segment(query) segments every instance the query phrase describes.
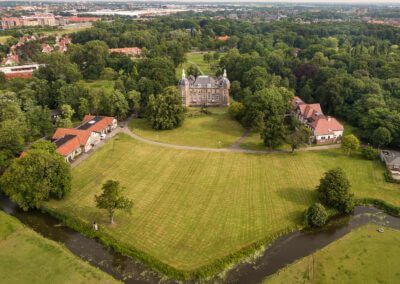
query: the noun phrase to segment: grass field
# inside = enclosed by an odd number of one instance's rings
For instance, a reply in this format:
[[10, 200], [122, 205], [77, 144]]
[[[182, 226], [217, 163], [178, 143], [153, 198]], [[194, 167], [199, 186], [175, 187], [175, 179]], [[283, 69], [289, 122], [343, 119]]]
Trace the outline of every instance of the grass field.
[[[224, 148], [230, 146], [243, 135], [244, 130], [239, 123], [231, 119], [226, 110], [226, 108], [207, 108], [212, 113], [208, 115], [199, 114], [200, 108], [191, 108], [182, 126], [172, 130], [167, 130], [161, 131], [153, 130], [147, 120], [143, 119], [133, 119], [130, 124], [130, 128], [137, 134], [143, 137], [156, 141], [179, 145], [198, 146], [216, 148]], [[195, 115], [190, 117], [189, 114]]]
[[10, 38], [12, 37], [10, 36], [0, 36], [0, 44], [2, 44], [6, 43], [6, 41]]
[[91, 266], [74, 255], [66, 249], [57, 243], [42, 237], [38, 234], [22, 225], [18, 220], [5, 214], [4, 212], [0, 211], [0, 267], [1, 283], [104, 283], [118, 283], [111, 276]]
[[111, 80], [95, 80], [93, 81], [84, 81], [85, 86], [95, 89], [101, 89], [105, 91], [110, 91], [114, 90], [114, 84], [115, 82]]
[[384, 233], [377, 232], [377, 226], [370, 224], [357, 229], [323, 249], [294, 263], [266, 280], [265, 283], [355, 283], [398, 283], [400, 276], [400, 231], [388, 228], [386, 228]]
[[[73, 188], [71, 194], [62, 201], [53, 201], [45, 205], [65, 215], [85, 221], [89, 224], [96, 219], [101, 225], [101, 230], [110, 233], [118, 240], [142, 251], [176, 268], [183, 270], [194, 270], [254, 242], [276, 234], [289, 228], [295, 228], [301, 225], [304, 210], [315, 200], [314, 189], [325, 171], [334, 167], [341, 166], [349, 176], [356, 197], [371, 197], [380, 198], [396, 205], [400, 205], [400, 186], [384, 182], [382, 165], [377, 161], [367, 161], [357, 156], [349, 158], [337, 150], [260, 155], [177, 150], [141, 143], [126, 135], [120, 134], [73, 170]], [[116, 216], [117, 227], [112, 228], [107, 226], [107, 216], [105, 212], [95, 208], [94, 195], [100, 193], [101, 185], [108, 179], [119, 180], [126, 189], [126, 194], [135, 202], [132, 215], [120, 212]]]
[[[180, 79], [181, 77], [183, 67], [186, 71], [190, 65], [196, 65], [204, 75], [208, 75], [215, 76], [215, 71], [211, 71], [211, 64], [214, 64], [218, 62], [214, 60], [213, 60], [209, 63], [205, 62], [203, 59], [204, 54], [209, 53], [207, 52], [191, 52], [186, 54], [187, 61], [177, 68], [176, 71], [177, 78]], [[221, 53], [221, 58], [223, 55], [223, 53]]]

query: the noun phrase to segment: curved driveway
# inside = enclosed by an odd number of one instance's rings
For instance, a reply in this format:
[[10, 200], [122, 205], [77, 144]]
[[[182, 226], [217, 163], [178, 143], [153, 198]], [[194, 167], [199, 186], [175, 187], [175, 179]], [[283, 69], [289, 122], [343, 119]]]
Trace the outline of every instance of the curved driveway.
[[[240, 148], [240, 144], [247, 135], [247, 132], [235, 143], [229, 148], [213, 148], [193, 146], [188, 146], [172, 144], [165, 143], [156, 141], [140, 136], [136, 134], [128, 128], [130, 118], [125, 122], [123, 127], [119, 127], [109, 134], [106, 139], [101, 141], [100, 143], [96, 145], [89, 152], [80, 154], [71, 164], [72, 169], [77, 166], [91, 155], [99, 148], [103, 146], [107, 141], [119, 133], [124, 133], [135, 139], [148, 144], [169, 148], [183, 150], [203, 151], [210, 152], [228, 152], [235, 153], [258, 154], [285, 153], [290, 153], [290, 150], [256, 150], [244, 149]], [[331, 149], [340, 148], [340, 144], [331, 144], [333, 145], [328, 145], [308, 147], [298, 149], [297, 151], [310, 151]]]

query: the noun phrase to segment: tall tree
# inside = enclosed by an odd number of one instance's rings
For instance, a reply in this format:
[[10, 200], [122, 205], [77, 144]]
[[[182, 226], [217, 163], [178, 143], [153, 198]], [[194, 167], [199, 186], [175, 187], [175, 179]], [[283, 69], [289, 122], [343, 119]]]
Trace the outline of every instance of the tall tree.
[[107, 210], [110, 220], [110, 224], [114, 224], [114, 216], [115, 210], [124, 210], [130, 213], [133, 206], [133, 202], [127, 198], [122, 195], [124, 189], [120, 185], [118, 181], [108, 180], [102, 187], [102, 192], [100, 196], [95, 196], [96, 207]]
[[61, 199], [70, 191], [71, 185], [71, 177], [70, 168], [62, 156], [55, 152], [55, 147], [46, 144], [51, 144], [51, 142], [43, 142], [39, 145], [35, 146], [27, 152], [27, 154], [20, 158], [15, 160], [2, 176], [0, 180], [0, 186], [6, 194], [24, 210], [31, 208], [38, 208], [42, 202], [51, 198]]
[[320, 183], [317, 187], [318, 196], [322, 203], [326, 205], [334, 208], [344, 213], [349, 213], [353, 210], [354, 204], [353, 200], [353, 196], [350, 192], [350, 183], [344, 171], [340, 168], [336, 168], [328, 171], [320, 181]]
[[150, 122], [153, 128], [159, 130], [173, 129], [181, 125], [184, 119], [184, 108], [182, 105], [181, 97], [176, 87], [168, 87], [164, 89], [162, 94], [156, 96], [152, 95], [149, 100], [147, 111], [147, 115]]
[[290, 144], [292, 151], [292, 153], [302, 145], [308, 143], [311, 135], [311, 131], [307, 128], [304, 126], [300, 126], [296, 128], [295, 131], [288, 135], [287, 139], [289, 144]]
[[383, 127], [379, 127], [372, 133], [371, 140], [374, 145], [378, 147], [378, 149], [387, 145], [390, 144], [390, 143], [392, 139], [390, 131], [387, 128]]

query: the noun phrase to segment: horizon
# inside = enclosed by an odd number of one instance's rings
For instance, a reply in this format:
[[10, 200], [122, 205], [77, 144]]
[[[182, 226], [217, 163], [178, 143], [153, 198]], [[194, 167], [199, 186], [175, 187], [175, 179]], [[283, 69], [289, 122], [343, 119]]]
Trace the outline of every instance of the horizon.
[[397, 0], [350, 0], [352, 1], [344, 0], [329, 1], [323, 0], [287, 0], [283, 1], [275, 0], [271, 0], [267, 1], [263, 0], [214, 0], [216, 1], [204, 0], [191, 1], [185, 0], [85, 0], [81, 1], [77, 0], [43, 0], [39, 1], [19, 0], [0, 0], [1, 3], [14, 2], [23, 2], [32, 4], [34, 3], [53, 2], [78, 2], [82, 3], [89, 2], [95, 3], [96, 2], [122, 3], [139, 2], [162, 3], [201, 3], [205, 4], [210, 3], [226, 3], [239, 4], [244, 3], [249, 4], [253, 3], [258, 4], [312, 4], [335, 5], [351, 5], [355, 4], [374, 5], [391, 5], [395, 4], [400, 6], [400, 2]]

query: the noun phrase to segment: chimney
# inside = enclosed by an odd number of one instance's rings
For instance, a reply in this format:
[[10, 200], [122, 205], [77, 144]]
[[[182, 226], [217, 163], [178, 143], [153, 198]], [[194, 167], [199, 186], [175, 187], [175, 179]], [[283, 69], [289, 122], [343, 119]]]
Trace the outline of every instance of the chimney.
[[329, 115], [328, 117], [328, 121], [331, 121], [331, 117]]

